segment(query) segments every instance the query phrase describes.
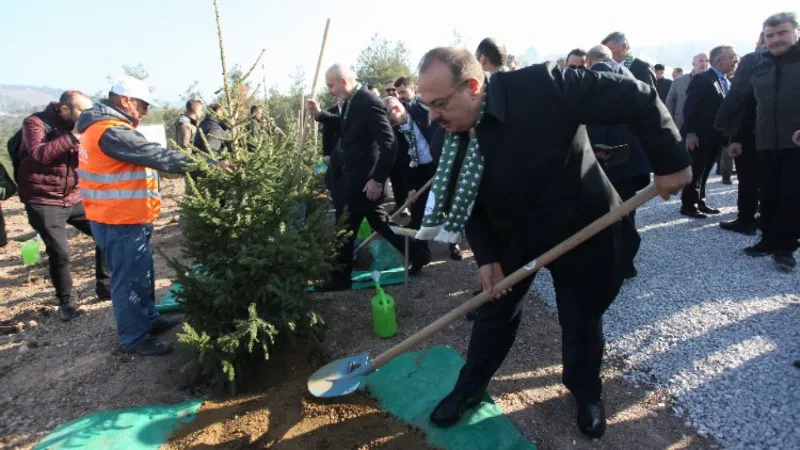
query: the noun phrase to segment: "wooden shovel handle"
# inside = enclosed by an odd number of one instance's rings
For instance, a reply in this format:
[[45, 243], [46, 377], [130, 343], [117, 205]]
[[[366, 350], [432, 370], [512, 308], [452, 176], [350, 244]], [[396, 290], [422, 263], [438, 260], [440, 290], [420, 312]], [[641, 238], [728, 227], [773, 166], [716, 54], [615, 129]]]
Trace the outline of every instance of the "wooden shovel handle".
[[[615, 208], [529, 263], [503, 279], [494, 287], [497, 292], [511, 287], [539, 270], [630, 213], [657, 195], [657, 189], [653, 183], [645, 189], [621, 205]], [[483, 292], [461, 305], [372, 360], [371, 366], [376, 369], [430, 337], [455, 321], [463, 317], [469, 312], [475, 310], [492, 298], [489, 292]]]
[[[411, 198], [408, 198], [404, 204], [391, 216], [389, 220], [391, 221], [397, 218], [401, 214], [402, 210], [410, 206], [411, 204]], [[373, 232], [370, 236], [360, 243], [354, 252], [357, 252], [369, 242], [377, 236], [377, 232]], [[418, 195], [423, 192], [430, 188], [434, 179], [433, 177], [415, 193]]]

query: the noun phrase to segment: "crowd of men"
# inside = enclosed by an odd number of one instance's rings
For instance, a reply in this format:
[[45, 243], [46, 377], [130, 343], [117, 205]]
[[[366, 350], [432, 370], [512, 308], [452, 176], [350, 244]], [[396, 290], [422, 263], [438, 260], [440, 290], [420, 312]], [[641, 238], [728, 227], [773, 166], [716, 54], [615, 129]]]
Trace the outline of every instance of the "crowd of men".
[[[418, 83], [404, 76], [378, 87], [360, 85], [351, 69], [336, 63], [325, 74], [327, 88], [338, 104], [325, 111], [311, 98], [305, 106], [323, 126], [323, 156], [329, 168], [325, 178], [338, 218], [346, 213], [352, 236], [338, 252], [339, 267], [318, 291], [350, 289], [355, 236], [363, 218], [402, 254], [405, 241], [392, 232], [384, 207], [387, 180], [391, 180], [398, 209], [410, 198], [410, 227], [419, 233], [409, 248], [410, 272], [416, 276], [432, 259], [429, 239], [448, 244], [451, 259], [463, 258], [458, 244], [465, 235], [477, 262], [481, 288], [496, 298], [475, 311], [466, 362], [451, 393], [432, 411], [431, 422], [442, 427], [456, 424], [467, 410], [479, 404], [492, 377], [509, 352], [521, 321], [522, 301], [533, 277], [501, 293], [493, 287], [504, 277], [628, 199], [652, 181], [664, 199], [682, 189], [680, 215], [699, 220], [720, 212], [706, 202], [706, 181], [723, 152], [737, 164], [739, 217], [722, 228], [752, 236], [760, 228], [760, 241], [744, 250], [751, 256], [771, 255], [781, 270], [793, 270], [800, 228], [800, 53], [796, 15], [782, 12], [764, 21], [758, 49], [740, 59], [729, 45], [695, 56], [692, 72], [667, 82], [662, 65], [652, 66], [632, 54], [625, 35], [616, 31], [588, 50], [575, 49], [562, 61], [513, 70], [505, 48], [497, 39], [485, 38], [474, 53], [456, 47], [439, 47], [426, 52], [419, 66]], [[126, 79], [112, 86], [107, 99], [96, 103], [74, 90], [23, 122], [17, 179], [29, 222], [42, 237], [63, 321], [78, 317], [70, 274], [67, 223], [95, 239], [97, 297], [111, 300], [122, 351], [151, 356], [168, 353], [172, 346], [154, 337], [177, 325], [155, 312], [154, 270], [150, 240], [161, 206], [157, 173], [185, 174], [188, 155], [148, 141], [136, 128], [152, 102], [148, 87], [140, 80]], [[602, 437], [606, 426], [600, 375], [604, 344], [602, 317], [625, 281], [638, 275], [634, 262], [640, 243], [633, 212], [550, 265], [562, 333], [563, 382], [575, 398], [579, 430], [591, 438]], [[228, 127], [215, 113], [216, 104], [201, 122], [201, 103], [191, 101], [176, 125], [177, 142], [213, 152], [223, 151]], [[259, 133], [261, 118], [256, 106], [250, 128]], [[224, 139], [202, 139], [197, 129]], [[230, 171], [226, 162], [210, 163]]]

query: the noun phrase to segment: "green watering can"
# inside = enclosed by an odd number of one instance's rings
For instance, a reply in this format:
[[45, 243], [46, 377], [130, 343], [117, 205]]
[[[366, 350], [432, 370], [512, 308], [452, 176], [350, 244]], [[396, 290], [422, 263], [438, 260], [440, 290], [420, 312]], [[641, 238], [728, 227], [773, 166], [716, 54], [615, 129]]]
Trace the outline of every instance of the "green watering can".
[[394, 336], [397, 330], [395, 308], [395, 303], [393, 297], [387, 295], [379, 283], [380, 275], [380, 271], [372, 271], [372, 277], [374, 281], [375, 279], [377, 294], [371, 298], [371, 305], [373, 321], [373, 330], [378, 337], [387, 338]]
[[40, 250], [41, 242], [41, 237], [37, 234], [36, 238], [29, 240], [22, 244], [20, 248], [22, 263], [24, 265], [29, 265], [37, 263], [41, 260]]

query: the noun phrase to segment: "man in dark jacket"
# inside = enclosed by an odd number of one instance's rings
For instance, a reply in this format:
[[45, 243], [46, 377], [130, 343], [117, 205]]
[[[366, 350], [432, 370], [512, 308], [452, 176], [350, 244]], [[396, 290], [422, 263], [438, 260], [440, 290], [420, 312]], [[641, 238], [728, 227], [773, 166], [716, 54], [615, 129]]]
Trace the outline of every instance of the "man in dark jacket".
[[[66, 226], [70, 224], [83, 233], [92, 236], [90, 224], [86, 217], [78, 184], [78, 167], [79, 135], [74, 129], [76, 121], [81, 112], [91, 107], [91, 100], [79, 91], [68, 91], [63, 93], [59, 101], [51, 103], [42, 113], [42, 118], [32, 115], [23, 120], [22, 141], [18, 178], [20, 199], [25, 205], [30, 225], [39, 233], [44, 244], [48, 258], [50, 277], [56, 291], [61, 319], [69, 322], [80, 314], [75, 305], [70, 267], [69, 247]], [[110, 300], [109, 275], [103, 254], [96, 247], [95, 256], [96, 293], [99, 299]], [[45, 128], [45, 120], [50, 130], [48, 134]]]
[[[756, 222], [756, 215], [758, 208], [758, 178], [754, 129], [747, 129], [742, 142], [742, 154], [733, 160], [737, 169], [738, 186], [738, 194], [737, 199], [738, 215], [735, 220], [719, 223], [722, 229], [749, 235], [755, 235], [757, 227]], [[746, 101], [752, 88], [750, 79], [756, 66], [763, 61], [766, 50], [762, 31], [755, 51], [742, 57], [735, 72], [729, 93], [723, 101], [717, 113], [714, 124], [716, 129], [722, 132], [724, 137], [729, 141], [734, 138], [745, 118], [746, 108]]]
[[638, 80], [649, 85], [655, 89], [656, 87], [656, 77], [654, 72], [649, 63], [633, 56], [630, 51], [630, 46], [624, 33], [614, 31], [609, 34], [601, 43], [609, 48], [612, 52], [615, 61], [624, 65], [634, 76]]
[[[394, 164], [396, 154], [394, 135], [383, 104], [380, 99], [370, 93], [365, 86], [358, 87], [354, 73], [340, 64], [335, 64], [325, 73], [329, 92], [343, 102], [342, 116], [329, 117], [330, 121], [341, 123], [342, 173], [336, 189], [335, 203], [337, 219], [346, 212], [348, 225], [352, 233], [338, 253], [338, 261], [343, 268], [334, 272], [332, 278], [316, 289], [320, 291], [345, 290], [351, 287], [352, 279], [354, 240], [362, 220], [365, 216], [371, 227], [399, 251], [404, 254], [404, 238], [394, 234], [388, 225], [387, 216], [381, 205], [385, 197], [384, 184]], [[411, 273], [419, 272], [431, 260], [420, 253], [418, 245], [412, 243], [410, 250]], [[319, 116], [321, 111], [318, 101], [309, 98], [307, 105], [311, 115]]]
[[[494, 288], [499, 281], [620, 204], [620, 199], [595, 159], [584, 127], [580, 124], [628, 124], [643, 146], [655, 173], [655, 186], [665, 198], [691, 180], [690, 160], [666, 109], [653, 89], [622, 76], [583, 70], [558, 70], [554, 63], [533, 65], [520, 70], [494, 74], [486, 85], [484, 72], [474, 57], [464, 49], [451, 47], [429, 50], [420, 63], [419, 92], [422, 101], [429, 106], [431, 115], [447, 132], [437, 174], [443, 177], [434, 184], [420, 235], [436, 235], [435, 240], [457, 239], [464, 228], [477, 261], [484, 290], [496, 298], [477, 309], [466, 360], [453, 390], [432, 412], [431, 421], [439, 427], [456, 424], [466, 410], [481, 403], [488, 383], [509, 352], [521, 321], [522, 301], [533, 278], [521, 280], [512, 290], [501, 292]], [[576, 400], [578, 426], [583, 433], [595, 439], [603, 435], [606, 424], [601, 398], [600, 370], [603, 351], [602, 316], [621, 288], [625, 256], [618, 251], [622, 233], [633, 226], [626, 217], [552, 263], [548, 268], [552, 274], [563, 341], [563, 381]]]
[[[221, 119], [215, 115], [220, 109], [220, 104], [212, 104], [208, 106], [210, 111], [200, 123], [194, 139], [194, 146], [201, 151], [209, 154], [213, 153], [218, 155], [224, 149], [230, 149], [229, 144], [224, 140], [230, 138], [230, 127]], [[205, 135], [205, 141], [202, 139]]]
[[[638, 140], [626, 125], [607, 126], [603, 125], [587, 125], [587, 132], [597, 158], [606, 175], [623, 201], [630, 199], [640, 190], [649, 184], [651, 170], [645, 154]], [[587, 61], [590, 68], [597, 72], [609, 72], [635, 79], [631, 72], [620, 64], [615, 62], [610, 51], [606, 46], [599, 45], [590, 49], [587, 53]], [[637, 233], [631, 233], [622, 241], [630, 257], [631, 263], [624, 271], [624, 279], [630, 279], [636, 277], [637, 273], [633, 260], [639, 249], [640, 239]], [[620, 148], [622, 145], [629, 149], [630, 155], [626, 161], [616, 165], [610, 165], [609, 161], [613, 161], [614, 155], [606, 149]], [[635, 210], [629, 214], [632, 222], [635, 226]], [[599, 148], [602, 144], [606, 148]]]
[[768, 18], [764, 23], [763, 29], [768, 51], [763, 60], [754, 70], [747, 96], [747, 110], [739, 130], [730, 147], [731, 156], [738, 157], [744, 152], [742, 143], [747, 141], [747, 134], [755, 130], [755, 148], [758, 154], [762, 174], [760, 189], [761, 211], [760, 226], [762, 233], [761, 239], [754, 245], [744, 250], [750, 256], [772, 256], [779, 270], [788, 272], [794, 270], [796, 263], [793, 253], [798, 247], [800, 230], [800, 150], [794, 138], [800, 119], [800, 45], [798, 41], [798, 22], [795, 13], [779, 13]]
[[656, 76], [656, 87], [659, 97], [662, 101], [666, 103], [666, 99], [669, 92], [673, 81], [664, 77], [665, 66], [661, 64], [655, 64], [654, 68], [654, 72]]

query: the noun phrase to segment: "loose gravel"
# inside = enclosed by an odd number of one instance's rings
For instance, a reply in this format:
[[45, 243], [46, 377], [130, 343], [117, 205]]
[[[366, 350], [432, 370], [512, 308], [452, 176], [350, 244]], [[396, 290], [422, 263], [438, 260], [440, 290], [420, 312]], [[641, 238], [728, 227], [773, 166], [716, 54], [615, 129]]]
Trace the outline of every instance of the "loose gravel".
[[[701, 436], [713, 436], [727, 448], [800, 448], [800, 370], [791, 364], [800, 358], [800, 271], [788, 274], [777, 271], [771, 258], [751, 258], [743, 255], [743, 248], [755, 242], [757, 238], [724, 231], [717, 224], [736, 217], [737, 186], [722, 185], [717, 177], [708, 181], [708, 203], [724, 213], [704, 220], [688, 219], [679, 214], [680, 201], [676, 197], [666, 202], [656, 199], [643, 206], [637, 214], [637, 226], [642, 237], [642, 246], [636, 260], [639, 276], [624, 285], [620, 294], [605, 316], [604, 324], [607, 341], [607, 360], [618, 364], [629, 381], [662, 389], [673, 397], [672, 411], [696, 429]], [[533, 285], [554, 309], [554, 293], [549, 273], [542, 271]]]

